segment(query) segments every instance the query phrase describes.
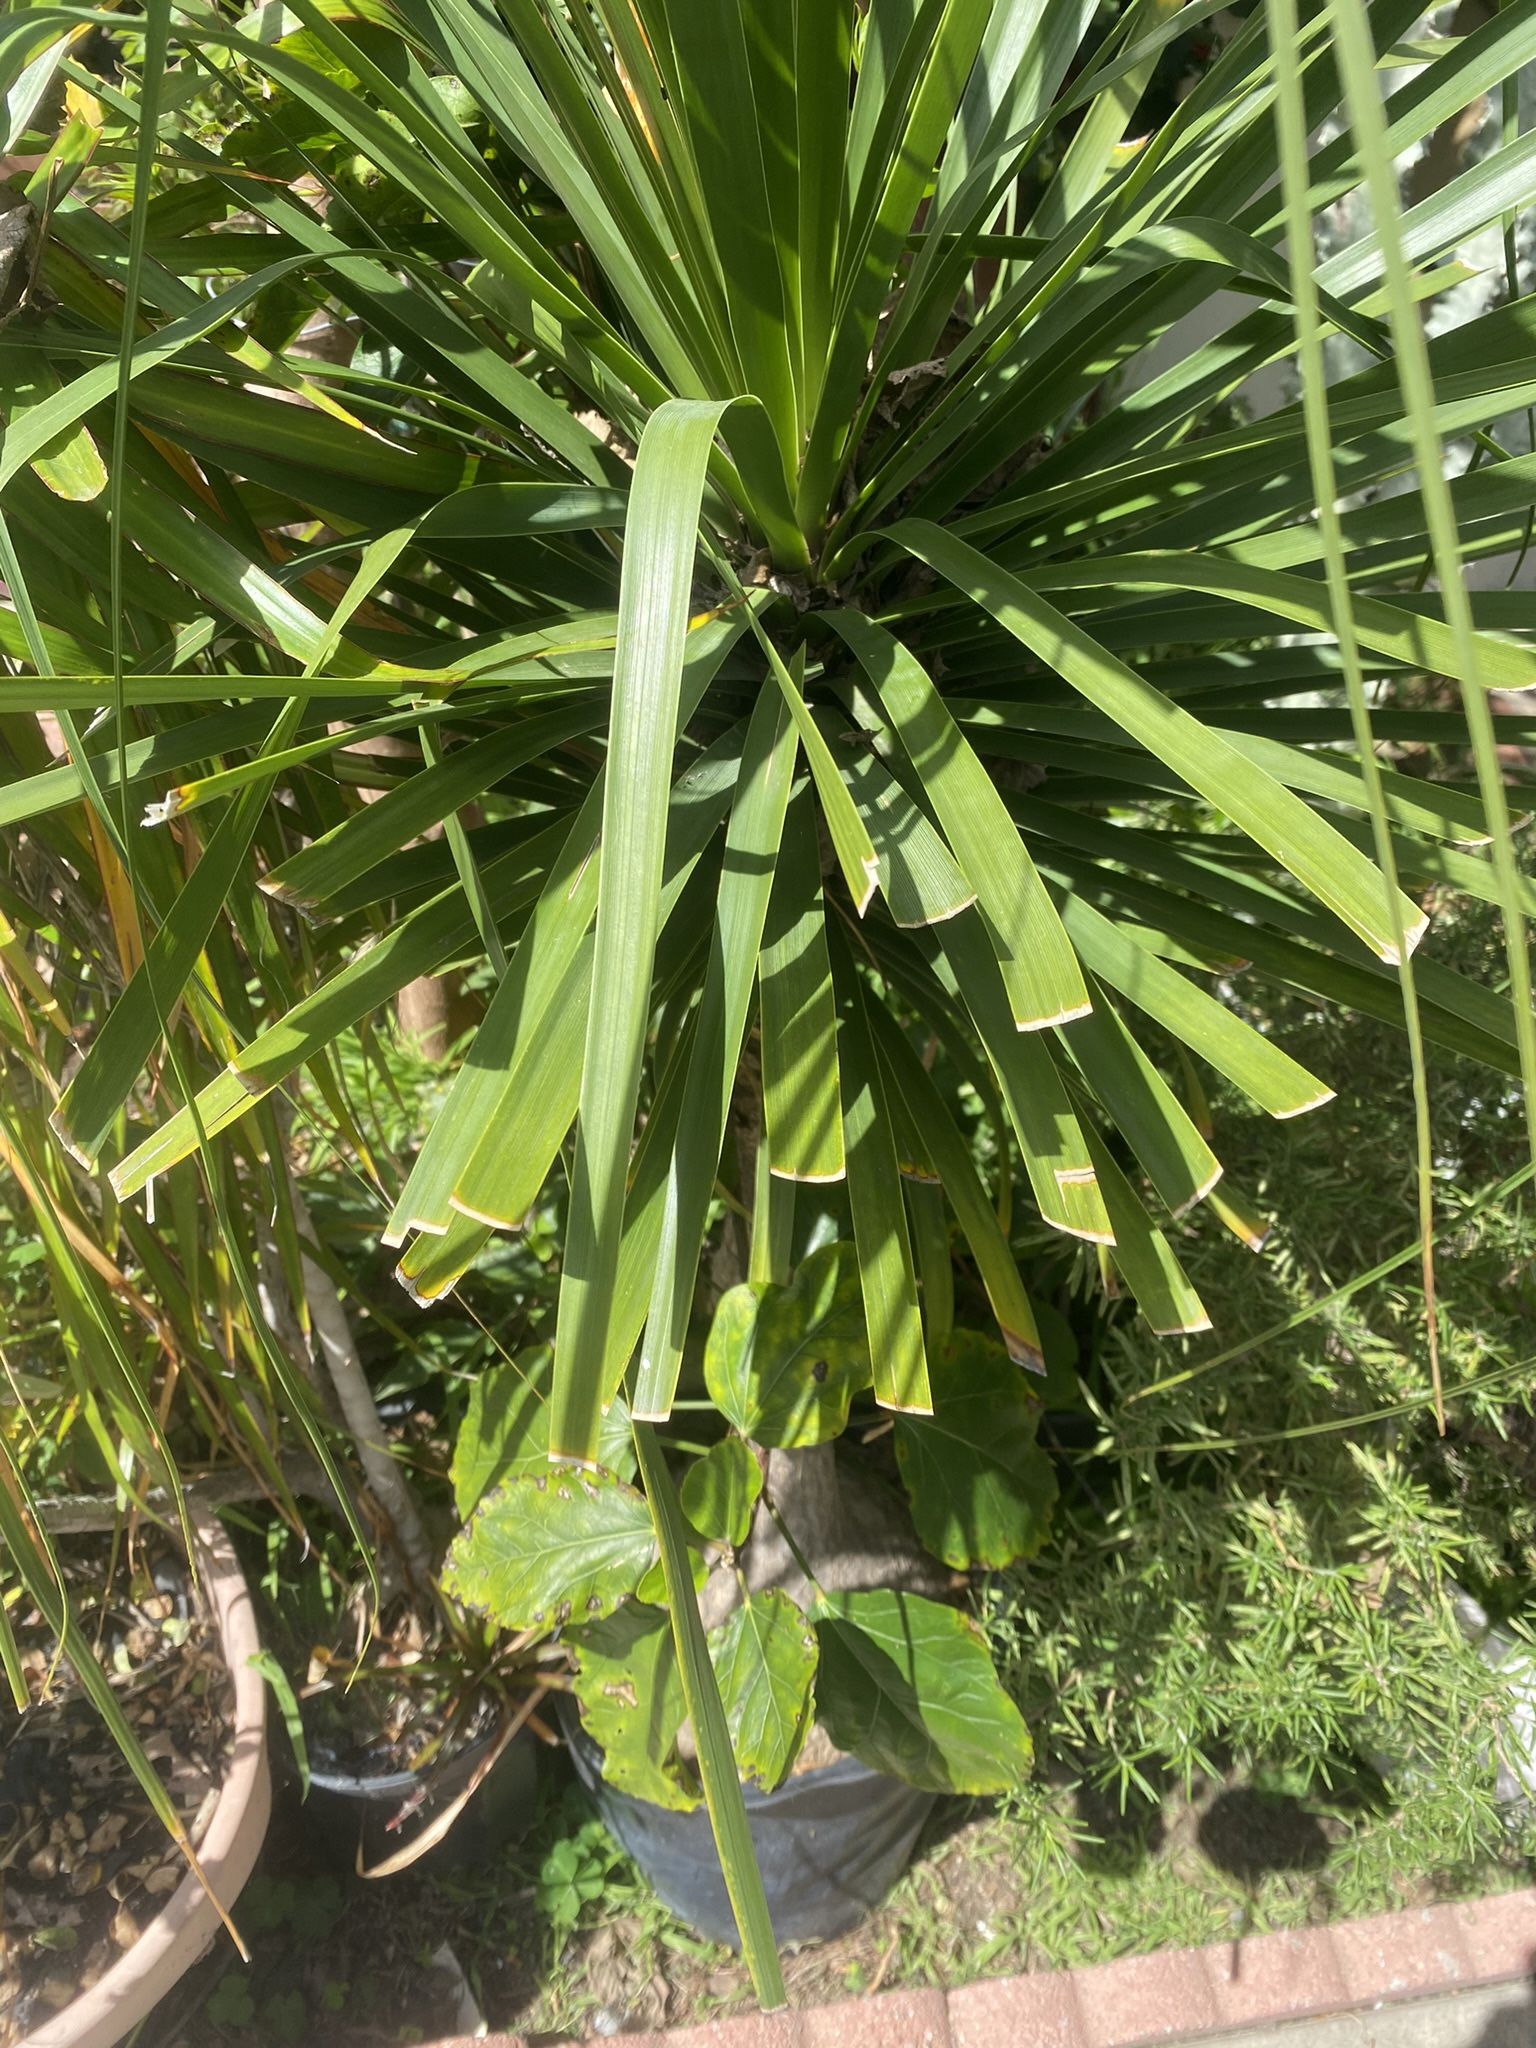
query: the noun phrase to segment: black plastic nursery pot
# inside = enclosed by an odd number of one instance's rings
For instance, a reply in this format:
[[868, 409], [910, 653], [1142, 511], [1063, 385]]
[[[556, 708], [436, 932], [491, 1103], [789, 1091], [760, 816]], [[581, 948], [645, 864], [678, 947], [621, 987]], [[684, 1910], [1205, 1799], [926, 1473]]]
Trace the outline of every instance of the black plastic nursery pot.
[[[376, 1774], [313, 1763], [303, 1811], [306, 1830], [319, 1857], [330, 1865], [367, 1871], [409, 1847], [463, 1791], [496, 1739], [494, 1729], [466, 1745], [438, 1767], [422, 1772], [407, 1770]], [[511, 1741], [442, 1840], [425, 1850], [413, 1868], [445, 1869], [487, 1857], [519, 1839], [531, 1827], [537, 1811], [537, 1740], [522, 1732]]]
[[[869, 1769], [850, 1757], [793, 1777], [772, 1794], [744, 1787], [746, 1810], [776, 1938], [781, 1945], [827, 1939], [849, 1930], [877, 1906], [904, 1871], [938, 1796]], [[616, 1790], [601, 1775], [602, 1751], [581, 1726], [575, 1706], [562, 1697], [558, 1711], [575, 1769], [610, 1831], [645, 1874], [663, 1903], [701, 1934], [734, 1947], [739, 1940], [705, 1808], [677, 1813]]]

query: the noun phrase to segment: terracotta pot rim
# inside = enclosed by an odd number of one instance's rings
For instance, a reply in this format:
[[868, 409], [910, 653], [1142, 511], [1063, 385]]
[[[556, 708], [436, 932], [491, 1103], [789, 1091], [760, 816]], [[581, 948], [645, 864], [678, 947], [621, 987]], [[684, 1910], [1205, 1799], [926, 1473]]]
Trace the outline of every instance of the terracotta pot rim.
[[[211, 1512], [191, 1507], [205, 1593], [234, 1687], [234, 1739], [232, 1755], [212, 1818], [198, 1852], [208, 1883], [227, 1912], [232, 1907], [254, 1866], [266, 1833], [271, 1797], [265, 1738], [267, 1685], [250, 1660], [261, 1648], [250, 1594], [227, 1537]], [[190, 1871], [136, 1943], [91, 1987], [25, 2037], [19, 2048], [112, 2048], [149, 2013], [211, 1945], [221, 1926], [216, 1908]]]

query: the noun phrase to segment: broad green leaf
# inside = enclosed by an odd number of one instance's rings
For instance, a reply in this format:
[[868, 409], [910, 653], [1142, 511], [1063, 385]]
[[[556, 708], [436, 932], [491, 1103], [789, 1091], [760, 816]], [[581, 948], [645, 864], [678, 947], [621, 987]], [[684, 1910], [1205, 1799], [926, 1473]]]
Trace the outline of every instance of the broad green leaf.
[[957, 1570], [998, 1569], [1037, 1552], [1044, 1542], [1058, 1488], [1052, 1462], [1035, 1440], [1043, 1408], [1002, 1346], [972, 1331], [955, 1331], [930, 1361], [935, 1413], [927, 1418], [900, 1417], [896, 1426], [896, 1456], [918, 1536], [927, 1549]]
[[1021, 1716], [998, 1682], [980, 1629], [960, 1611], [907, 1592], [867, 1591], [823, 1597], [813, 1614], [820, 1651], [817, 1685], [817, 1713], [835, 1744], [872, 1768], [934, 1792], [985, 1795], [1014, 1790], [1029, 1778], [1034, 1750]]
[[[482, 1371], [474, 1381], [453, 1451], [449, 1473], [459, 1520], [466, 1521], [487, 1492], [507, 1478], [548, 1474], [548, 1396], [552, 1375], [552, 1349], [546, 1343], [503, 1359]], [[602, 1466], [625, 1481], [633, 1476], [634, 1464], [628, 1410], [617, 1398], [604, 1417], [600, 1446]]]
[[574, 1688], [585, 1730], [603, 1751], [603, 1777], [618, 1790], [672, 1811], [695, 1809], [700, 1801], [676, 1755], [677, 1738], [686, 1710], [671, 1625], [666, 1610], [632, 1600], [608, 1618], [570, 1630], [566, 1637], [578, 1657]]
[[775, 1791], [788, 1775], [810, 1728], [813, 1712], [813, 1688], [819, 1653], [816, 1635], [805, 1614], [786, 1593], [772, 1589], [747, 1595], [723, 1625], [711, 1632], [708, 1641], [738, 1769], [766, 1792]]
[[795, 1449], [831, 1441], [845, 1429], [852, 1395], [870, 1384], [871, 1374], [857, 1251], [850, 1242], [826, 1244], [802, 1262], [790, 1286], [745, 1282], [726, 1291], [717, 1307], [705, 1349], [704, 1374], [711, 1400], [745, 1438], [772, 1448]]
[[726, 1436], [689, 1467], [679, 1491], [682, 1508], [692, 1526], [705, 1538], [739, 1547], [746, 1542], [763, 1482], [758, 1462], [741, 1436]]
[[568, 1620], [589, 1621], [610, 1614], [634, 1591], [657, 1554], [650, 1513], [641, 1495], [605, 1470], [548, 1470], [544, 1474], [511, 1477], [482, 1499], [469, 1522], [451, 1544], [441, 1577], [445, 1591], [509, 1631], [558, 1626]]

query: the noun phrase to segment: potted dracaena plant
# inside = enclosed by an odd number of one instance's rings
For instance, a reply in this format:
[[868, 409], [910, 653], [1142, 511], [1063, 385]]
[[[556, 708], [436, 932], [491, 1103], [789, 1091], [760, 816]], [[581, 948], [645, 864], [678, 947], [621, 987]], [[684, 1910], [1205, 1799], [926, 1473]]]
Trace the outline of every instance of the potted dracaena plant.
[[[1016, 1215], [1077, 1238], [1153, 1326], [1178, 1340], [1206, 1326], [1179, 1254], [1193, 1210], [1245, 1244], [1262, 1236], [1252, 1201], [1222, 1179], [1201, 1073], [1283, 1118], [1322, 1107], [1329, 1079], [1309, 1072], [1244, 1015], [1245, 976], [1406, 1023], [1419, 1103], [1425, 1246], [1433, 1222], [1425, 1062], [1438, 1047], [1535, 1081], [1525, 898], [1488, 693], [1536, 683], [1524, 601], [1471, 595], [1466, 563], [1520, 546], [1536, 493], [1499, 423], [1534, 398], [1523, 288], [1435, 332], [1453, 251], [1530, 195], [1531, 155], [1515, 109], [1504, 146], [1401, 214], [1392, 169], [1536, 52], [1536, 7], [1501, 8], [1442, 43], [1413, 38], [1419, 0], [1269, 0], [1219, 29], [1205, 7], [1161, 0], [267, 0], [119, 15], [30, 8], [0, 24], [14, 179], [0, 400], [6, 806], [12, 832], [82, 803], [113, 886], [139, 907], [143, 958], [102, 959], [103, 986], [120, 987], [53, 1113], [125, 1205], [190, 1161], [217, 1187], [217, 1160], [302, 1083], [329, 1105], [403, 1278], [437, 1303], [553, 1181], [569, 1180], [541, 1493], [627, 1516], [621, 1589], [540, 1584], [538, 1603], [606, 1605], [651, 1566], [748, 1955], [765, 1999], [781, 1989], [689, 1549], [657, 1428], [684, 1398], [710, 1400], [688, 1338], [739, 1078], [759, 1256], [738, 1286], [855, 1292], [838, 1383], [951, 1444], [972, 1381], [1001, 1373], [943, 1338], [951, 1219], [998, 1329], [1026, 1369], [1039, 1323], [1010, 1243]], [[485, 1011], [440, 1112], [403, 1177], [370, 1148], [368, 1113], [347, 1096], [335, 1053], [410, 981], [465, 970]], [[1508, 928], [1509, 993], [1456, 976], [1415, 948], [1431, 885], [1489, 897]], [[768, 1460], [767, 1500], [796, 1535], [753, 1371], [720, 1366], [753, 1293], [713, 1327], [722, 1422]], [[1374, 227], [1314, 270], [1309, 224], [1339, 196], [1368, 187]], [[1301, 396], [1263, 418], [1227, 402], [1251, 370], [1299, 365]], [[1219, 40], [1186, 93], [1167, 87], [1171, 48], [1194, 27]], [[604, 1417], [630, 1416], [642, 1493], [611, 1471]], [[68, 783], [28, 753], [37, 714], [58, 723]], [[1343, 337], [1360, 367], [1325, 387], [1322, 350]], [[819, 1211], [850, 1247], [813, 1267]], [[1159, 344], [1187, 316], [1210, 338], [1183, 354]], [[1478, 459], [1450, 483], [1443, 443], [1475, 440]]]

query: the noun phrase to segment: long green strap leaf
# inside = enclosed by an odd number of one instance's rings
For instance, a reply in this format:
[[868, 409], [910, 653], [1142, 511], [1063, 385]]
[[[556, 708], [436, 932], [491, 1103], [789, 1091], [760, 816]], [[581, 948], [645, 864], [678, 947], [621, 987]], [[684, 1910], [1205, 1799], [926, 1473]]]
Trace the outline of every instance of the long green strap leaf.
[[1161, 1075], [1138, 1044], [1101, 990], [1090, 1014], [1060, 1036], [1091, 1089], [1141, 1165], [1162, 1200], [1176, 1216], [1202, 1200], [1221, 1177], [1222, 1167]]
[[1088, 1142], [1116, 1238], [1111, 1256], [1155, 1335], [1167, 1336], [1193, 1334], [1211, 1328], [1210, 1318], [1161, 1229], [1153, 1223], [1137, 1193], [1114, 1160], [1103, 1140], [1089, 1129]]
[[536, 715], [470, 741], [446, 754], [440, 763], [426, 765], [373, 802], [368, 803], [272, 870], [260, 883], [264, 893], [304, 911], [321, 907], [327, 898], [464, 805], [475, 800], [518, 767], [542, 759], [564, 742], [590, 731], [600, 722], [600, 708], [587, 699]]
[[[178, 1002], [238, 875], [262, 817], [278, 765], [273, 761], [262, 773], [262, 758], [280, 755], [303, 723], [309, 699], [296, 694], [285, 706], [259, 750], [252, 780], [243, 786], [147, 948], [146, 959], [110, 1013], [49, 1120], [62, 1143], [87, 1165], [94, 1165], [102, 1145], [159, 1039], [162, 1019]], [[365, 548], [358, 567], [305, 671], [311, 676], [331, 658], [351, 618], [398, 556], [406, 536], [391, 533]]]
[[[1313, 244], [1313, 225], [1308, 202], [1307, 125], [1300, 82], [1288, 57], [1297, 24], [1295, 0], [1268, 0], [1267, 10], [1279, 81], [1277, 118], [1302, 381], [1302, 399], [1327, 586], [1338, 638], [1357, 753], [1368, 796], [1375, 859], [1397, 902], [1398, 865], [1352, 614], [1338, 503], [1340, 493], [1332, 451], [1328, 394], [1316, 280], [1308, 260]], [[1434, 1150], [1428, 1070], [1414, 965], [1409, 948], [1400, 945], [1398, 963], [1410, 1060], [1415, 1124], [1418, 1209], [1422, 1236], [1426, 1334], [1437, 1415], [1443, 1430], [1434, 1265]], [[1410, 307], [1409, 317], [1417, 330], [1418, 312]]]
[[1095, 1242], [1110, 1243], [1113, 1234], [1081, 1127], [1063, 1089], [1048, 1044], [1038, 1033], [1019, 1033], [1011, 1017], [1000, 975], [979, 919], [964, 915], [934, 929], [932, 940], [942, 983], [968, 1010], [997, 1077], [1041, 1216], [1054, 1228]]
[[856, 912], [862, 918], [875, 892], [879, 877], [879, 863], [866, 826], [822, 730], [806, 704], [803, 695], [804, 649], [796, 650], [793, 668], [786, 665], [754, 616], [753, 627], [789, 709], [812, 776], [835, 853]]
[[[1013, 1253], [976, 1170], [968, 1142], [957, 1127], [939, 1089], [886, 1007], [875, 1001], [866, 1008], [887, 1080], [889, 1098], [903, 1109], [955, 1213], [970, 1248], [1009, 1355], [1032, 1370], [1043, 1370], [1043, 1357], [1036, 1320]], [[930, 1294], [929, 1338], [933, 1336]]]
[[639, 1469], [658, 1542], [685, 1703], [694, 1731], [705, 1800], [742, 1949], [760, 2005], [766, 2011], [777, 2011], [787, 2003], [772, 1927], [725, 1715], [695, 1595], [681, 1506], [653, 1426], [636, 1420], [632, 1427]]
[[[487, 1137], [506, 1133], [508, 1118], [517, 1116], [518, 1069], [534, 1055], [542, 1020], [594, 916], [601, 865], [599, 836], [605, 773], [600, 772], [559, 848], [554, 852], [540, 894], [453, 1087], [425, 1138], [386, 1227], [385, 1243], [401, 1243], [411, 1230], [440, 1231], [449, 1227], [455, 1199], [504, 1226], [514, 1220], [486, 1187], [481, 1172], [468, 1179], [469, 1164], [484, 1147], [492, 1164]], [[739, 750], [729, 737], [690, 766], [670, 794], [665, 876], [670, 868], [679, 887], [716, 827], [738, 771]], [[743, 629], [740, 620], [716, 621], [690, 638], [680, 697], [680, 724], [693, 715], [722, 659]], [[583, 993], [581, 1040], [584, 1044], [587, 994]]]
[[843, 1179], [846, 1168], [840, 1102], [835, 999], [829, 962], [814, 794], [804, 783], [791, 799], [759, 962], [762, 1087], [770, 1173], [788, 1181], [829, 1182]]
[[781, 695], [761, 690], [747, 732], [736, 799], [728, 827], [709, 961], [697, 1017], [676, 1142], [670, 1168], [655, 1283], [637, 1369], [632, 1411], [640, 1420], [663, 1421], [670, 1415], [693, 1306], [699, 1259], [727, 1126], [797, 753], [795, 733]]
[[954, 721], [922, 664], [893, 636], [857, 612], [833, 611], [824, 616], [849, 646], [871, 684], [976, 895], [989, 928], [1016, 1023], [1023, 1029], [1063, 1022], [1087, 1009], [1088, 996], [1075, 956], [1049, 896], [991, 778]]
[[1257, 769], [1219, 735], [1161, 695], [1020, 579], [1000, 570], [966, 544], [926, 522], [903, 521], [890, 534], [994, 615], [1009, 633], [1049, 665], [1275, 857], [1384, 959], [1397, 958], [1397, 931], [1402, 930], [1411, 946], [1428, 923], [1418, 906], [1406, 901], [1395, 915], [1380, 873], [1306, 805]]
[[932, 1414], [933, 1408], [913, 1254], [907, 1223], [892, 1117], [866, 1013], [867, 993], [840, 937], [831, 950], [841, 1006], [839, 1042], [849, 1194], [877, 1403], [901, 1413]]
[[[843, 773], [876, 854], [879, 885], [895, 925], [909, 930], [945, 921], [976, 903], [976, 893], [932, 823], [886, 766], [865, 747], [843, 747]], [[817, 713], [817, 722], [830, 745], [837, 736], [837, 721], [830, 713]]]
[[[1179, 593], [1200, 592], [1254, 605], [1309, 631], [1333, 632], [1335, 624], [1322, 582], [1269, 570], [1227, 556], [1171, 552], [1096, 556], [1032, 569], [1029, 582], [1037, 589], [1084, 589], [1114, 585]], [[1536, 649], [1473, 628], [1468, 610], [1465, 639], [1450, 625], [1379, 598], [1354, 593], [1351, 606], [1355, 633], [1363, 645], [1427, 671], [1478, 681], [1483, 689], [1514, 690], [1536, 686]], [[1448, 619], [1456, 601], [1445, 598]]]
[[1398, 380], [1411, 426], [1418, 487], [1424, 502], [1434, 571], [1441, 590], [1452, 657], [1441, 667], [1460, 681], [1479, 786], [1493, 835], [1492, 856], [1502, 889], [1506, 950], [1519, 1051], [1528, 1139], [1536, 1155], [1536, 1016], [1532, 1004], [1532, 979], [1508, 803], [1486, 693], [1493, 676], [1473, 624], [1470, 600], [1461, 571], [1455, 514], [1444, 472], [1445, 450], [1434, 420], [1435, 387], [1424, 330], [1412, 302], [1409, 270], [1402, 242], [1395, 171], [1387, 147], [1387, 122], [1375, 74], [1374, 55], [1364, 21], [1350, 6], [1329, 1], [1352, 130], [1362, 164], [1391, 297]]
[[[322, 1054], [338, 1035], [389, 1001], [405, 984], [475, 949], [474, 919], [457, 884], [424, 902], [389, 930], [373, 947], [355, 955], [241, 1050], [228, 1069], [197, 1092], [195, 1121], [190, 1104], [180, 1109], [111, 1171], [113, 1190], [123, 1199], [198, 1147], [197, 1119], [210, 1137], [242, 1116], [300, 1065]], [[491, 900], [503, 918], [538, 895], [558, 840], [540, 837], [488, 866], [485, 877]]]
[[1284, 1119], [1319, 1107], [1335, 1094], [1267, 1037], [1262, 1036], [1224, 1004], [1184, 976], [1080, 896], [1067, 895], [1062, 904], [1063, 918], [1086, 963], [1101, 979], [1164, 1026], [1172, 1035], [1215, 1067], [1272, 1116]]
[[560, 1288], [550, 1442], [552, 1457], [589, 1463], [595, 1460], [624, 1209], [625, 1185], [643, 1064], [661, 887], [668, 795], [705, 471], [716, 429], [729, 401], [671, 400], [658, 409], [645, 428], [637, 456], [621, 585], [604, 807], [595, 964], [583, 1070], [567, 1244]]

